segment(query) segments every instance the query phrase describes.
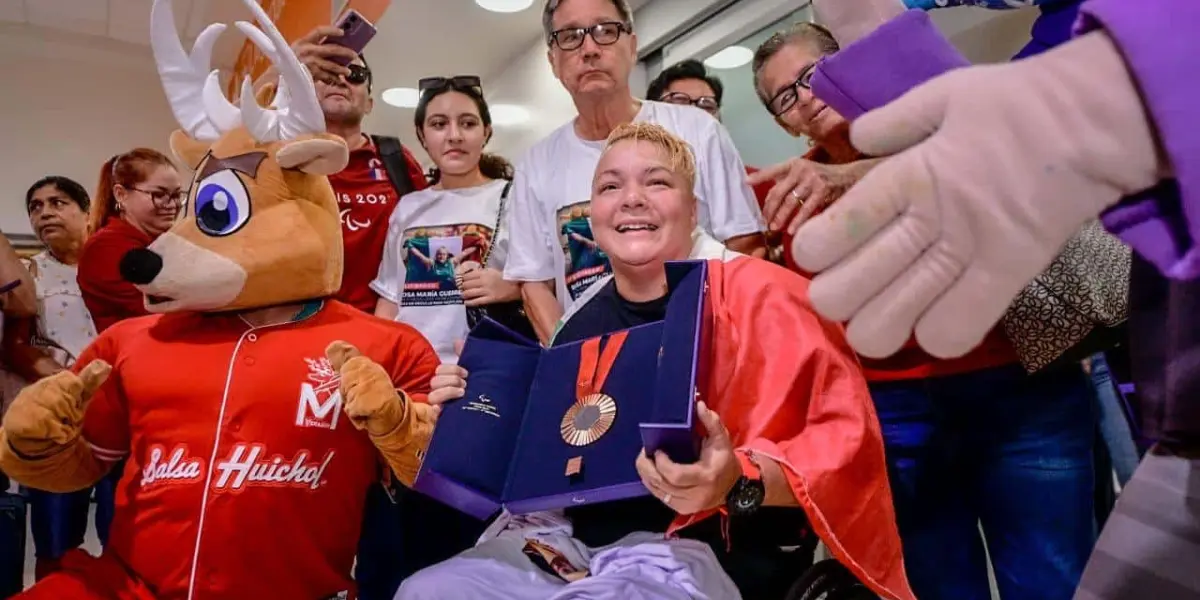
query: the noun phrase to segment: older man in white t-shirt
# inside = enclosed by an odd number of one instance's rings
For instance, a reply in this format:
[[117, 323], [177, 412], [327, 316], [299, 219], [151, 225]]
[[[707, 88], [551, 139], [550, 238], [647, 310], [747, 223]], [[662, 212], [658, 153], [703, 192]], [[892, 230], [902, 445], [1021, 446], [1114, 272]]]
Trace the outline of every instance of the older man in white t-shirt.
[[593, 282], [609, 273], [608, 258], [592, 241], [589, 204], [591, 182], [605, 138], [619, 125], [633, 121], [657, 122], [692, 145], [698, 167], [695, 190], [700, 206], [700, 225], [731, 249], [756, 256], [765, 254], [764, 223], [751, 189], [747, 184], [743, 162], [723, 126], [708, 114], [696, 108], [634, 99], [628, 81], [637, 57], [636, 37], [632, 29], [632, 13], [626, 0], [546, 0], [543, 16], [549, 60], [554, 73], [571, 95], [579, 115], [533, 146], [517, 166], [509, 219], [510, 251], [504, 274], [506, 280], [522, 282], [522, 295], [527, 313], [542, 340], [548, 339], [565, 307]]

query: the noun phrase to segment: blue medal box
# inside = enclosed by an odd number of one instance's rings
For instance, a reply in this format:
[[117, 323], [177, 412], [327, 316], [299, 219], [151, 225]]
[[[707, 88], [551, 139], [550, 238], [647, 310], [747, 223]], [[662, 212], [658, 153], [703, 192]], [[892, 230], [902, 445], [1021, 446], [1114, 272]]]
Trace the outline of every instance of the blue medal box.
[[[707, 261], [680, 261], [666, 264], [670, 295], [665, 320], [630, 328], [599, 391], [613, 399], [617, 411], [609, 429], [591, 444], [579, 447], [565, 442], [561, 429], [565, 413], [576, 403], [582, 349], [588, 340], [546, 348], [487, 319], [469, 334], [459, 362], [469, 373], [464, 397], [444, 407], [413, 488], [463, 512], [484, 520], [503, 508], [516, 515], [648, 495], [636, 472], [635, 461], [643, 447], [651, 454], [661, 450], [679, 464], [697, 461], [703, 428], [695, 422], [695, 400], [704, 388], [708, 347]], [[601, 338], [602, 349], [611, 343], [611, 333]]]

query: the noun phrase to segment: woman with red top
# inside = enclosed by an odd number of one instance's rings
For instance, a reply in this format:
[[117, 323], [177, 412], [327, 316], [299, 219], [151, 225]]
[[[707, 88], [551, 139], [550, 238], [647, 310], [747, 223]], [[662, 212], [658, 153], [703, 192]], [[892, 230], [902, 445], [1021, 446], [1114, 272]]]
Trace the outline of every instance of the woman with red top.
[[[1071, 598], [1095, 540], [1092, 455], [1095, 417], [1086, 377], [1077, 363], [1028, 375], [1002, 331], [995, 329], [978, 349], [956, 360], [937, 360], [911, 342], [902, 351], [884, 360], [861, 359], [882, 427], [907, 571], [915, 595], [923, 600], [986, 600], [990, 595], [986, 561], [990, 558], [1003, 599], [1064, 600]], [[765, 204], [764, 215], [771, 227], [793, 234], [801, 223], [833, 202], [878, 162], [862, 156], [850, 145], [848, 121], [813, 95], [808, 84], [818, 60], [840, 49], [828, 31], [807, 22], [770, 37], [757, 51], [753, 63], [756, 92], [781, 126], [791, 134], [808, 136], [815, 145], [807, 155], [759, 172], [752, 180], [777, 180]]]
[[[145, 247], [171, 227], [185, 197], [178, 171], [168, 156], [151, 149], [138, 148], [112, 158], [103, 165], [96, 193], [89, 210], [88, 227], [91, 234], [83, 246], [78, 261], [77, 279], [84, 303], [99, 333], [122, 320], [147, 314], [142, 293], [123, 278], [120, 272], [120, 260], [131, 250]], [[115, 468], [95, 486], [96, 510], [96, 529], [104, 541], [112, 519], [116, 484], [123, 469]]]
[[160, 152], [145, 148], [138, 148], [114, 157], [104, 164], [89, 216], [89, 228], [92, 233], [82, 250], [78, 267], [78, 281], [84, 300], [99, 333], [123, 319], [147, 314], [142, 293], [122, 277], [119, 266], [123, 256], [132, 249], [146, 247], [173, 224], [185, 197], [179, 173], [170, 159]]

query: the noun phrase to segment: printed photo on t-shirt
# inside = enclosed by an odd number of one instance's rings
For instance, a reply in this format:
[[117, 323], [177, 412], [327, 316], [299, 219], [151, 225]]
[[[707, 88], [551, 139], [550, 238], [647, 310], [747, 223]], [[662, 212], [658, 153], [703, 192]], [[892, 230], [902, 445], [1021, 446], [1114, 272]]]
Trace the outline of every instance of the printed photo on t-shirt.
[[477, 224], [457, 224], [455, 225], [416, 227], [406, 230], [403, 235], [403, 258], [405, 266], [405, 281], [401, 302], [401, 306], [433, 306], [462, 304], [461, 292], [456, 285], [455, 269], [466, 261], [480, 262], [491, 244], [492, 228]]
[[564, 252], [565, 276], [566, 285], [572, 298], [577, 298], [593, 283], [611, 271], [608, 256], [595, 243], [590, 220], [590, 201], [561, 207], [557, 212], [557, 221], [560, 243]]

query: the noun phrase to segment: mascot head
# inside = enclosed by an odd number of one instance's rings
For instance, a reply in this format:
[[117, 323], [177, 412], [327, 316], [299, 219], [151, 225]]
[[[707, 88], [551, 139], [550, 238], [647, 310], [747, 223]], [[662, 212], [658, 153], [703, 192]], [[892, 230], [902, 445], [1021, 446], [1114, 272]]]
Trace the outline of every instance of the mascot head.
[[182, 129], [174, 132], [169, 143], [174, 154], [196, 172], [178, 222], [146, 249], [132, 251], [122, 258], [121, 273], [144, 294], [150, 312], [239, 310], [276, 305], [329, 296], [341, 286], [343, 252], [338, 204], [326, 176], [342, 170], [348, 162], [348, 148], [342, 139], [325, 133], [325, 121], [310, 74], [295, 57], [286, 41], [255, 0], [243, 0], [261, 27], [238, 21], [235, 26], [268, 57], [280, 74], [278, 87], [266, 87], [256, 100], [249, 77], [244, 81], [238, 106], [227, 100], [221, 89], [218, 71], [209, 69], [214, 45], [226, 25], [212, 24], [199, 35], [189, 56], [180, 41], [170, 0], [154, 0], [151, 19], [151, 38], [154, 55], [171, 108]]

